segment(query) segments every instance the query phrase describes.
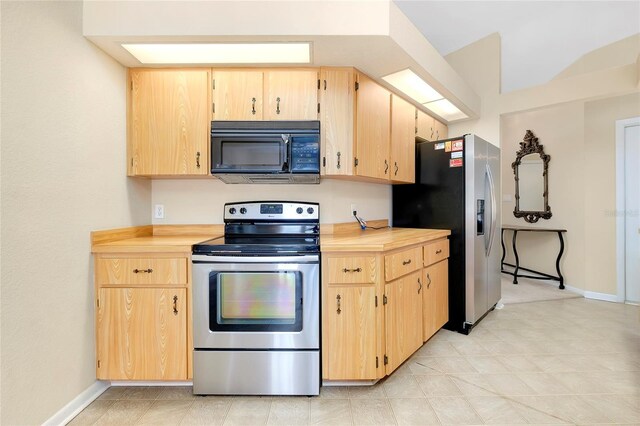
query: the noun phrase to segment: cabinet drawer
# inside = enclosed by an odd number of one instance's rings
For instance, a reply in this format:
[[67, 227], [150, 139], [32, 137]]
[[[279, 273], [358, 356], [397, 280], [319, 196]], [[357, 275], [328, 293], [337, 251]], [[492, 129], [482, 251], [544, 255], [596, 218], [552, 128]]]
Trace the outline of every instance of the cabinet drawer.
[[349, 257], [329, 258], [327, 271], [329, 284], [359, 283], [360, 284], [376, 282], [376, 256], [356, 256], [354, 257]]
[[420, 269], [422, 266], [421, 262], [422, 258], [422, 247], [416, 247], [385, 256], [385, 280], [390, 281], [414, 271]]
[[96, 258], [96, 280], [99, 285], [134, 285], [138, 284], [142, 285], [149, 284], [166, 285], [187, 284], [187, 258]]
[[443, 239], [428, 244], [424, 246], [424, 266], [427, 266], [449, 257], [449, 239]]

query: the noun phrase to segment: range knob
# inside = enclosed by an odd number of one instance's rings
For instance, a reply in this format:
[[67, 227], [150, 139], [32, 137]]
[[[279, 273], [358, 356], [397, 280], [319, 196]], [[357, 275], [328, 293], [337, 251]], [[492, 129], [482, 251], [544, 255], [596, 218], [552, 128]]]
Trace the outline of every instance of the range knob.
[[309, 214], [313, 214], [314, 210], [312, 207], [310, 207], [307, 209], [307, 213]]
[[240, 212], [241, 214], [245, 214], [247, 211], [247, 209], [243, 207], [241, 209], [240, 207]]
[[232, 206], [229, 210], [230, 215], [231, 214], [235, 214], [236, 213], [236, 209], [233, 207]]
[[298, 214], [302, 214], [303, 212], [303, 208], [299, 207], [296, 209], [296, 211]]

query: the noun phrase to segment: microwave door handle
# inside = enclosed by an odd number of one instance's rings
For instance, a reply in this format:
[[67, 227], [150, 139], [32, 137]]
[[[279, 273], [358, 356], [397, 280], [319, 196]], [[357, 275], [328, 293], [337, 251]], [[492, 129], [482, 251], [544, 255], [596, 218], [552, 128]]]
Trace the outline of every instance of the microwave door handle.
[[283, 163], [282, 170], [284, 172], [288, 172], [290, 169], [291, 147], [291, 135], [287, 134], [283, 134], [281, 135], [285, 148], [285, 158]]

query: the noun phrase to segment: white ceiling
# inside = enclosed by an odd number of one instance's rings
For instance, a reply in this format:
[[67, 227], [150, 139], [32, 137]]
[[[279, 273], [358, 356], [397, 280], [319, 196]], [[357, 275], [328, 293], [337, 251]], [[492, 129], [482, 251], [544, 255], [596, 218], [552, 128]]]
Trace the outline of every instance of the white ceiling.
[[494, 32], [500, 33], [502, 42], [502, 91], [506, 92], [542, 84], [547, 82], [583, 55], [593, 50], [640, 32], [640, 1], [447, 1], [393, 0], [443, 57]]

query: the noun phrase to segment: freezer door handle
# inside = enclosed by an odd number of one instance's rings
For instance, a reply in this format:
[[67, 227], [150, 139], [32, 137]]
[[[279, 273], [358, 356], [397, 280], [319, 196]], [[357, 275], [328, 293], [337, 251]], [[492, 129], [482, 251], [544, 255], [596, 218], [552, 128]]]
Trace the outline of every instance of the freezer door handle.
[[486, 255], [489, 256], [492, 246], [494, 240], [497, 217], [496, 207], [496, 202], [495, 187], [493, 177], [489, 166], [487, 163], [486, 168], [486, 178], [488, 183], [490, 194], [491, 211], [490, 228], [485, 237], [486, 245]]

